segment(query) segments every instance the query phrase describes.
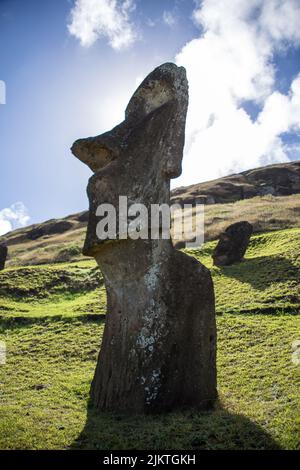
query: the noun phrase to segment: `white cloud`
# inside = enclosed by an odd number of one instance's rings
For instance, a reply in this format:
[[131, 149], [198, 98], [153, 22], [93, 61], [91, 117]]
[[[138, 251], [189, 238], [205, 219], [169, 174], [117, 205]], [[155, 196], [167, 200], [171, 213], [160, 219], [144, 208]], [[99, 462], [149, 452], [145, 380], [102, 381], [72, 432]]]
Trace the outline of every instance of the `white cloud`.
[[22, 202], [18, 202], [5, 209], [0, 210], [0, 236], [10, 231], [26, 225], [29, 223], [30, 219], [27, 208], [25, 206]]
[[174, 14], [170, 11], [164, 11], [163, 14], [163, 20], [166, 25], [170, 27], [174, 26], [176, 24], [177, 20]]
[[[203, 0], [194, 12], [194, 20], [202, 29], [202, 35], [186, 44], [176, 58], [177, 63], [186, 67], [190, 86], [190, 103], [187, 122], [186, 153], [184, 164], [184, 173], [180, 179], [180, 184], [189, 184], [268, 163], [286, 161], [290, 155], [290, 149], [282, 142], [281, 133], [299, 131], [300, 115], [300, 73], [292, 83], [289, 93], [285, 95], [276, 90], [276, 72], [273, 60], [274, 52], [293, 46], [300, 45], [300, 0], [222, 0]], [[260, 106], [262, 110], [254, 122], [241, 105], [246, 101], [251, 101]]]
[[135, 8], [135, 4], [134, 0], [75, 0], [75, 4], [71, 11], [70, 23], [68, 25], [68, 29], [71, 34], [80, 40], [81, 45], [85, 47], [89, 47], [95, 43], [99, 37], [106, 37], [111, 47], [116, 50], [120, 50], [126, 48], [132, 44], [137, 36], [133, 25], [130, 20], [130, 14]]
[[299, 0], [268, 0], [263, 2], [261, 18], [261, 27], [266, 30], [270, 37], [278, 42], [290, 41], [298, 45], [300, 44], [299, 24], [300, 12], [300, 4]]
[[0, 80], [0, 105], [2, 104], [6, 104], [6, 86], [4, 81], [2, 80]]
[[9, 221], [0, 219], [0, 236], [3, 235], [8, 232], [12, 230], [12, 227]]
[[149, 17], [146, 21], [147, 26], [152, 28], [156, 26], [157, 21], [155, 21], [150, 18]]

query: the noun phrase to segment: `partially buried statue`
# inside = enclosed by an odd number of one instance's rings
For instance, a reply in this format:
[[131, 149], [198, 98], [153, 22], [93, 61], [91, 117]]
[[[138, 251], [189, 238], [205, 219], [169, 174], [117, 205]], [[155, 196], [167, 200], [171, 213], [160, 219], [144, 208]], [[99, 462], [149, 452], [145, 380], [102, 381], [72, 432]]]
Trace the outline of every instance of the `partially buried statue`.
[[248, 247], [253, 230], [253, 226], [249, 222], [245, 221], [240, 221], [242, 222], [237, 222], [227, 227], [225, 231], [220, 234], [219, 241], [215, 248], [212, 256], [213, 258], [213, 264], [217, 266], [227, 266], [242, 261]]
[[170, 203], [170, 179], [180, 176], [184, 143], [185, 125], [188, 102], [188, 86], [185, 69], [169, 62], [155, 69], [142, 83], [132, 97], [127, 107], [124, 121], [112, 130], [99, 136], [77, 140], [72, 147], [73, 154], [90, 167], [94, 174], [89, 180], [88, 191], [90, 206], [88, 228], [83, 253], [95, 258], [101, 269], [105, 282], [107, 294], [107, 316], [102, 345], [91, 389], [91, 401], [99, 409], [133, 413], [162, 412], [180, 408], [192, 407], [206, 409], [212, 406], [217, 395], [216, 386], [216, 337], [214, 291], [210, 272], [195, 259], [174, 249], [170, 239], [124, 239], [119, 231], [117, 239], [105, 240], [98, 239], [96, 228], [100, 218], [96, 214], [98, 206], [104, 203], [112, 204], [118, 212], [120, 194], [128, 197], [128, 205], [141, 202], [149, 209], [151, 204]]
[[8, 251], [7, 245], [4, 243], [0, 243], [0, 270], [4, 270], [5, 268], [5, 264], [7, 259]]

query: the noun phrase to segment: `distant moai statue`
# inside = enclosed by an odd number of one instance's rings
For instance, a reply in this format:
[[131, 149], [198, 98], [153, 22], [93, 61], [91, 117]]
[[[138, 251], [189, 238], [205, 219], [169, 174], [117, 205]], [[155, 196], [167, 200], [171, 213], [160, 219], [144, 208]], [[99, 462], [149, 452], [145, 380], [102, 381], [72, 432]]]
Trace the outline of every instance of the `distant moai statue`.
[[245, 254], [249, 244], [251, 236], [253, 232], [253, 225], [246, 221], [240, 221], [242, 222], [237, 222], [227, 227], [225, 231], [220, 234], [219, 241], [214, 250], [212, 256], [213, 260], [213, 264], [217, 266], [224, 266], [231, 265], [242, 260]]
[[128, 239], [100, 240], [97, 236], [97, 207], [104, 203], [112, 204], [118, 213], [119, 195], [126, 195], [130, 203], [141, 203], [148, 208], [153, 204], [170, 203], [170, 179], [180, 176], [184, 144], [186, 115], [188, 104], [188, 86], [185, 69], [169, 62], [155, 69], [140, 85], [128, 104], [123, 122], [110, 131], [99, 136], [77, 140], [72, 147], [73, 154], [90, 167], [94, 173], [88, 183], [88, 194], [90, 205], [88, 228], [83, 254], [94, 257], [101, 268], [107, 291], [107, 316], [101, 349], [91, 389], [91, 398], [94, 405], [100, 409], [135, 413], [162, 412], [180, 408], [192, 407], [206, 409], [212, 406], [217, 395], [216, 386], [216, 334], [214, 288], [209, 270], [195, 259], [175, 249], [170, 239]]
[[0, 243], [0, 270], [4, 270], [7, 257], [8, 253], [8, 248], [6, 244], [4, 243]]

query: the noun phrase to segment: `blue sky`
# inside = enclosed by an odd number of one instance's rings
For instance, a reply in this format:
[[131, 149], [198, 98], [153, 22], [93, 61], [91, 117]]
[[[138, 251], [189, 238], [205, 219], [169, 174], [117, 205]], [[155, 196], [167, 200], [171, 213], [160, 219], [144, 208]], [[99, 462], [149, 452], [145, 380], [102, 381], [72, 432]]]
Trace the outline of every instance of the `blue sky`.
[[166, 61], [174, 61], [186, 67], [190, 84], [190, 105], [187, 126], [187, 138], [182, 175], [172, 186], [189, 184], [268, 163], [300, 158], [300, 33], [300, 0], [224, 0], [221, 5], [215, 0], [194, 1], [190, 0], [42, 0], [0, 0], [0, 79], [6, 83], [6, 105], [0, 105], [0, 234], [12, 228], [87, 209], [86, 186], [90, 171], [72, 156], [68, 149], [76, 138], [103, 133], [121, 121], [128, 100], [143, 77], [156, 66]]

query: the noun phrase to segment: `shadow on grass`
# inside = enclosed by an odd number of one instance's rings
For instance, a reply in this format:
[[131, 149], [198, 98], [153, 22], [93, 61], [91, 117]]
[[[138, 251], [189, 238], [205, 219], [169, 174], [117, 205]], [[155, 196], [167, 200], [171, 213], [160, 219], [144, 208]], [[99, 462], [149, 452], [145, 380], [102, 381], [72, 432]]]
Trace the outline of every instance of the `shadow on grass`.
[[258, 449], [274, 449], [279, 450], [280, 446], [262, 428], [241, 415], [234, 415], [219, 407], [210, 412], [187, 411], [154, 416], [126, 416], [99, 412], [89, 405], [85, 427], [72, 445], [71, 449], [118, 450], [132, 449], [141, 450], [159, 449], [164, 450], [178, 450], [197, 449], [209, 450], [218, 449], [223, 450], [228, 449], [235, 450]]
[[231, 266], [225, 266], [219, 268], [224, 276], [235, 278], [241, 282], [251, 284], [253, 288], [263, 291], [264, 290], [274, 283], [279, 282], [293, 281], [294, 280], [300, 282], [300, 268], [293, 264], [291, 261], [284, 257], [278, 256], [261, 256], [261, 257], [246, 259], [239, 263], [234, 264]]

